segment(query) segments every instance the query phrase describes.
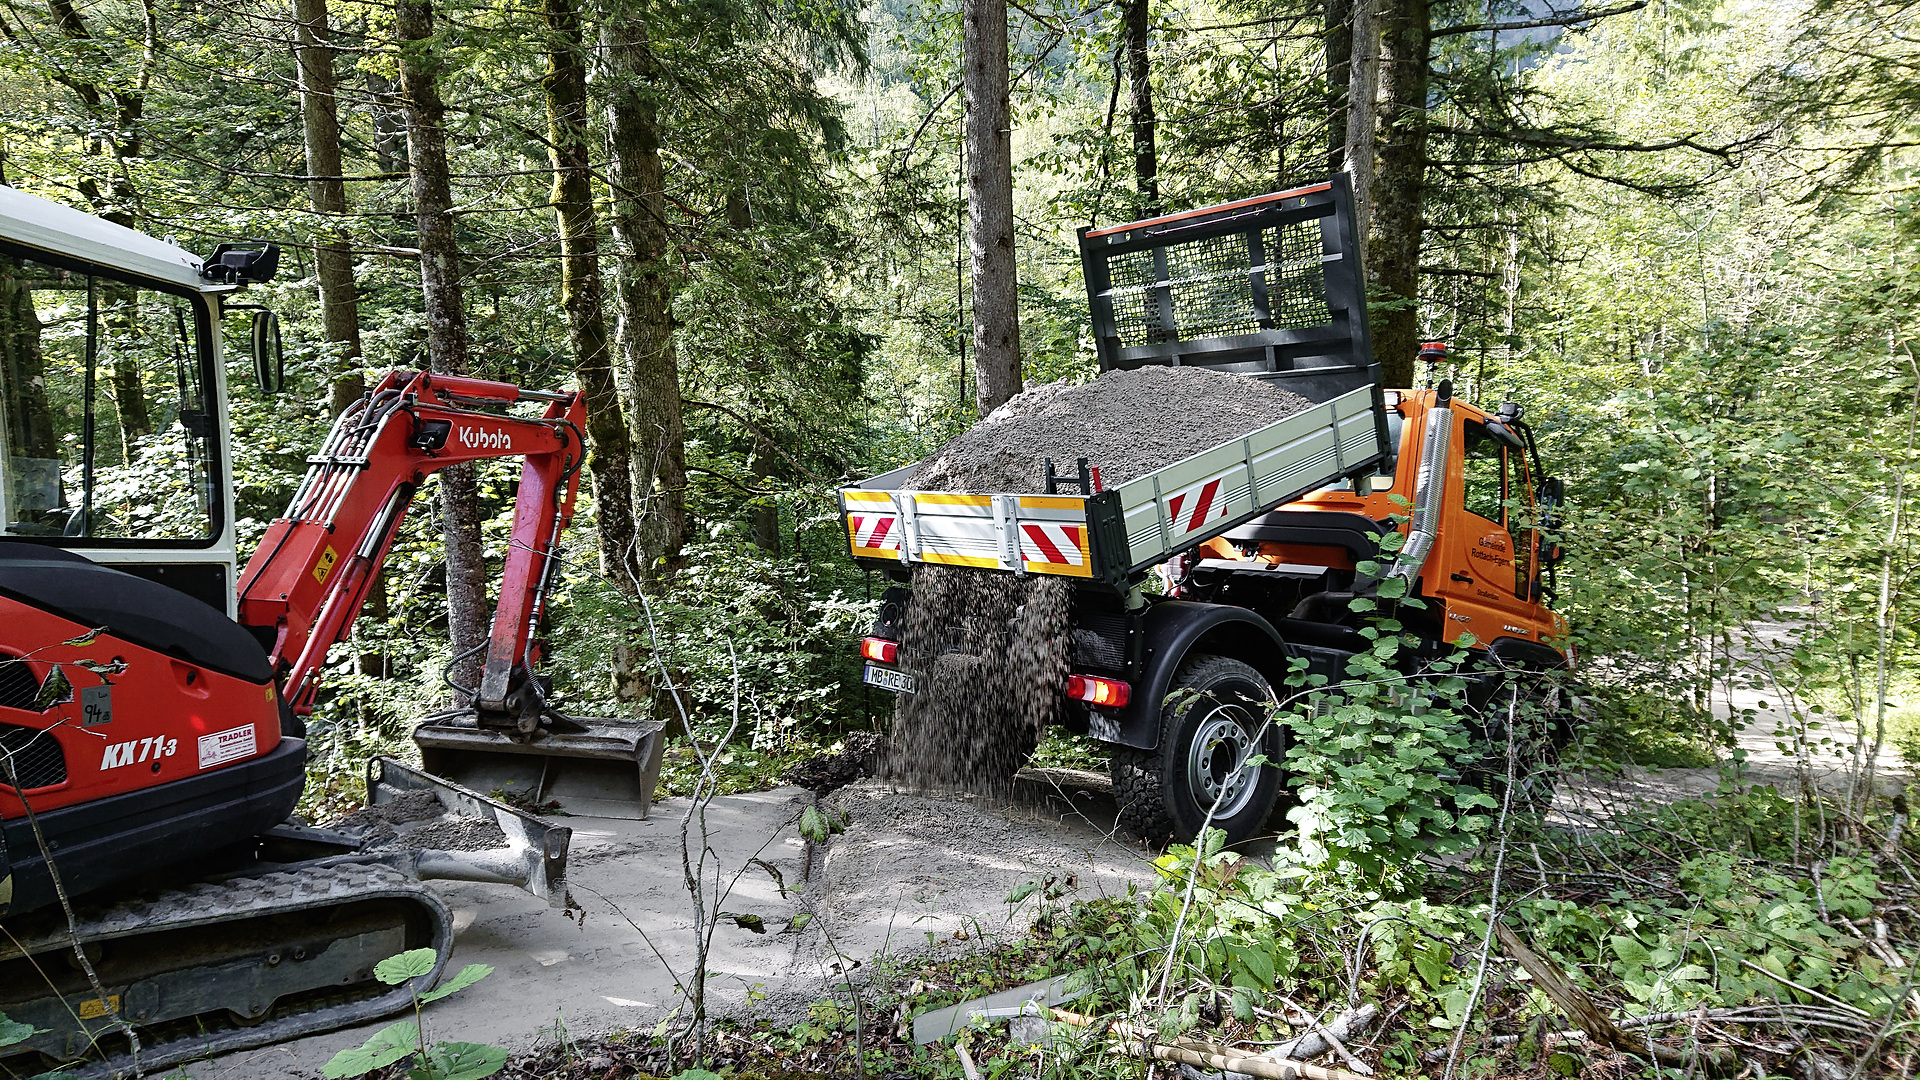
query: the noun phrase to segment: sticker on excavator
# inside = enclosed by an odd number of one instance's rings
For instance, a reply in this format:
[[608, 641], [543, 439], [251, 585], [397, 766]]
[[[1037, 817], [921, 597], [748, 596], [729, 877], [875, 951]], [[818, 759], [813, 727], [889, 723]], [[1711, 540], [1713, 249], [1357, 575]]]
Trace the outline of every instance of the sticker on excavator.
[[79, 1002], [76, 1012], [79, 1018], [83, 1020], [101, 1019], [119, 1011], [121, 999], [121, 995], [108, 995], [107, 999], [94, 998]]
[[253, 756], [257, 747], [254, 725], [250, 724], [241, 727], [202, 736], [198, 739], [198, 768], [203, 770]]
[[338, 559], [337, 551], [329, 545], [323, 551], [316, 564], [312, 575], [318, 583], [324, 584], [330, 574]]

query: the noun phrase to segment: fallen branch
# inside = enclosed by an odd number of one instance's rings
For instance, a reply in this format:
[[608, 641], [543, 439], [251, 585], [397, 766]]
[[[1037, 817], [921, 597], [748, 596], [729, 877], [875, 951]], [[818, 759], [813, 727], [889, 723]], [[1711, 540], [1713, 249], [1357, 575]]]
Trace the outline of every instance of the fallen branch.
[[[1112, 1029], [1123, 1051], [1144, 1058], [1151, 1058], [1218, 1071], [1236, 1072], [1269, 1080], [1370, 1080], [1358, 1073], [1343, 1069], [1317, 1066], [1295, 1061], [1281, 1062], [1262, 1057], [1244, 1055], [1241, 1051], [1188, 1038], [1177, 1038], [1168, 1042], [1157, 1042], [1152, 1032], [1133, 1025], [1114, 1024]], [[1093, 1018], [1051, 1008], [1049, 1018], [1077, 1027], [1092, 1027], [1100, 1022]]]
[[1506, 924], [1495, 919], [1493, 925], [1503, 949], [1523, 967], [1555, 1006], [1595, 1041], [1618, 1051], [1651, 1057], [1663, 1065], [1690, 1068], [1697, 1059], [1699, 1066], [1710, 1075], [1730, 1076], [1741, 1066], [1736, 1054], [1724, 1048], [1709, 1050], [1697, 1046], [1691, 1051], [1656, 1044], [1649, 1038], [1637, 1041], [1631, 1038], [1583, 991], [1572, 983], [1560, 969], [1531, 951]]
[[1337, 1053], [1353, 1071], [1372, 1076], [1373, 1070], [1360, 1061], [1348, 1050], [1343, 1041], [1368, 1027], [1379, 1013], [1376, 1005], [1369, 1003], [1342, 1013], [1324, 1026], [1309, 1012], [1291, 1000], [1283, 997], [1283, 1001], [1306, 1019], [1311, 1029], [1309, 1033], [1263, 1052], [1259, 1056], [1278, 1061], [1291, 1059], [1309, 1060], [1325, 1053], [1330, 1049]]

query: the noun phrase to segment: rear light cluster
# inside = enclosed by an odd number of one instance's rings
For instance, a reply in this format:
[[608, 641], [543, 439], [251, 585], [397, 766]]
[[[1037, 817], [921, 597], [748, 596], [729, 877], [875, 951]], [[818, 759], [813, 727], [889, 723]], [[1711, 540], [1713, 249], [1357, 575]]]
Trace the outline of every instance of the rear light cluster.
[[1130, 699], [1130, 686], [1124, 681], [1101, 677], [1075, 674], [1069, 677], [1067, 691], [1070, 698], [1098, 706], [1111, 707], [1124, 707]]
[[860, 653], [864, 658], [878, 663], [893, 664], [897, 662], [899, 647], [897, 642], [875, 637], [868, 637], [861, 640]]

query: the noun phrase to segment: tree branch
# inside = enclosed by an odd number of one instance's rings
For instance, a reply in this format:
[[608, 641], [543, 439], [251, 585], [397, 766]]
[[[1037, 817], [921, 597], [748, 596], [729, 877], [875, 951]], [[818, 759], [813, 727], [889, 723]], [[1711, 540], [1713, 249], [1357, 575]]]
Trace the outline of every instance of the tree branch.
[[1500, 32], [1554, 26], [1569, 26], [1627, 13], [1647, 7], [1650, 0], [1636, 0], [1632, 2], [1596, 11], [1567, 12], [1544, 18], [1509, 22], [1473, 24], [1436, 29], [1430, 32], [1430, 38], [1485, 32]]

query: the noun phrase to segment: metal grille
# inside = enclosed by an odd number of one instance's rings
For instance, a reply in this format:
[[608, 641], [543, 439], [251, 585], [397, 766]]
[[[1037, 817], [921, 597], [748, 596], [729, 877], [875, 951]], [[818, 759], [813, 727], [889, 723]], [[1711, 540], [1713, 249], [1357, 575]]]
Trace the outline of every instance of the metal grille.
[[1159, 315], [1157, 281], [1152, 248], [1114, 256], [1108, 264], [1111, 286], [1109, 293], [1116, 325], [1123, 346], [1130, 347], [1142, 344], [1158, 344], [1167, 340], [1164, 327]]
[[[1275, 327], [1298, 328], [1323, 325], [1331, 321], [1322, 256], [1321, 230], [1318, 220], [1305, 220], [1262, 229], [1257, 234], [1237, 233], [1178, 243], [1157, 250], [1164, 253], [1166, 272], [1164, 280], [1155, 272], [1155, 248], [1115, 255], [1107, 264], [1110, 286], [1106, 295], [1111, 304], [1116, 332], [1121, 348], [1252, 334]], [[1173, 321], [1172, 334], [1161, 315], [1161, 290], [1170, 302]], [[1256, 284], [1264, 284], [1264, 316]], [[1255, 234], [1260, 241], [1257, 253], [1250, 242]]]
[[1261, 326], [1254, 300], [1250, 268], [1255, 265], [1244, 234], [1220, 236], [1167, 248], [1169, 288], [1180, 341], [1243, 335], [1258, 331]]
[[0, 785], [20, 790], [29, 790], [61, 784], [67, 779], [67, 768], [60, 745], [50, 731], [0, 723]]
[[21, 660], [0, 655], [0, 706], [36, 712], [34, 705], [40, 686], [27, 663]]
[[1319, 223], [1302, 220], [1263, 231], [1262, 239], [1266, 262], [1266, 283], [1269, 309], [1274, 325], [1290, 327], [1325, 325], [1332, 318], [1328, 302]]

